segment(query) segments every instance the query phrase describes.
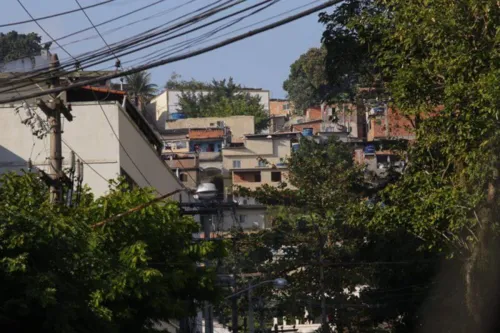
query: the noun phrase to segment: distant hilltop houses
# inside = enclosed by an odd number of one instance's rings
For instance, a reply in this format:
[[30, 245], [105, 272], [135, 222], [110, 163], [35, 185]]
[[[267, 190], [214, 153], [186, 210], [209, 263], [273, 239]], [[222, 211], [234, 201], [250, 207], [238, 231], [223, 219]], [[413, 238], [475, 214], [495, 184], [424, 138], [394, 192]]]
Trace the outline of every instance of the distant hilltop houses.
[[[182, 95], [182, 90], [176, 89], [167, 89], [160, 94], [152, 99], [147, 107], [148, 116], [156, 121], [156, 125], [161, 129], [166, 128], [166, 122], [185, 118], [183, 114], [179, 112], [179, 101]], [[269, 111], [271, 106], [270, 91], [268, 90], [252, 88], [242, 88], [243, 92], [247, 93], [251, 96], [257, 96], [260, 98], [260, 102], [265, 112], [269, 114]], [[194, 92], [197, 94], [208, 94], [209, 90], [201, 90]]]
[[[168, 89], [152, 98], [142, 111], [128, 95], [129, 86], [124, 82], [115, 83], [104, 81], [91, 86], [68, 90], [66, 94], [67, 102], [71, 104], [73, 114], [78, 121], [65, 124], [63, 155], [68, 157], [74, 148], [87, 163], [85, 182], [98, 197], [108, 192], [107, 180], [121, 175], [133, 186], [151, 186], [162, 194], [178, 189], [195, 190], [199, 184], [207, 182], [216, 184], [219, 200], [238, 204], [236, 209], [225, 212], [218, 230], [228, 230], [236, 226], [248, 230], [267, 228], [270, 224], [265, 207], [253, 198], [234, 196], [235, 187], [255, 189], [263, 185], [277, 186], [288, 179], [288, 160], [299, 147], [303, 137], [325, 144], [332, 136], [352, 146], [354, 160], [366, 167], [367, 172], [382, 175], [391, 167], [403, 168], [405, 162], [389, 148], [391, 142], [401, 140], [415, 140], [411, 130], [412, 119], [400, 116], [397, 110], [380, 101], [366, 101], [361, 104], [345, 103], [327, 104], [312, 106], [299, 114], [290, 100], [272, 98], [269, 90], [258, 88], [242, 88], [250, 96], [257, 96], [269, 120], [267, 129], [256, 133], [254, 116], [238, 115], [226, 117], [189, 118], [179, 111], [179, 100], [182, 90]], [[21, 103], [0, 106], [5, 112], [0, 112], [0, 173], [24, 169], [29, 159], [35, 168], [47, 169], [48, 165], [43, 152], [45, 135], [36, 101], [30, 100]], [[3, 65], [2, 70], [24, 72], [48, 65], [49, 53], [45, 52], [34, 59], [25, 59]], [[104, 75], [110, 72], [79, 71], [65, 77], [62, 84]], [[0, 81], [9, 79], [11, 73], [0, 73]], [[32, 133], [36, 133], [42, 138], [33, 145]], [[39, 87], [33, 86], [26, 90], [38, 91]], [[201, 90], [195, 93], [207, 95], [208, 91]], [[179, 196], [176, 200], [188, 200], [188, 197]], [[2, 97], [11, 96], [6, 92]]]

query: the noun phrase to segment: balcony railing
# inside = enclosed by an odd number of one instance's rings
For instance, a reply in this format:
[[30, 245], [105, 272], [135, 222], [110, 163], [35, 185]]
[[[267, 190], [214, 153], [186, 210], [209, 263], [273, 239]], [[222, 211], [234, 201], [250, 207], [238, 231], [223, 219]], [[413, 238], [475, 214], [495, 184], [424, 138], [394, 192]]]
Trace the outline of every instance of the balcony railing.
[[200, 151], [199, 156], [200, 161], [215, 161], [222, 160], [222, 152], [201, 152]]

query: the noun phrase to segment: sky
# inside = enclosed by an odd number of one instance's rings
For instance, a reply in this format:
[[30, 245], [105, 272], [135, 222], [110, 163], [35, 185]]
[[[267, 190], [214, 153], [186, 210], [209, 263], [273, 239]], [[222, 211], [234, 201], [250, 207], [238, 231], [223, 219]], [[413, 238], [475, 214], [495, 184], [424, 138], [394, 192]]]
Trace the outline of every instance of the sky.
[[[286, 93], [282, 88], [283, 81], [288, 77], [290, 65], [302, 54], [310, 48], [319, 46], [324, 26], [318, 22], [318, 14], [313, 14], [297, 21], [217, 50], [192, 58], [158, 67], [150, 70], [153, 82], [162, 87], [174, 72], [181, 75], [183, 79], [193, 79], [204, 81], [233, 77], [235, 81], [243, 86], [271, 90], [271, 98], [286, 98]], [[111, 3], [85, 10], [95, 25], [133, 10], [134, 14], [98, 28], [108, 44], [119, 41], [123, 39], [192, 12], [200, 7], [214, 2], [214, 0], [165, 0], [143, 11], [135, 11], [158, 0], [116, 0]], [[184, 51], [191, 51], [257, 27], [244, 27], [279, 14], [284, 15], [259, 25], [261, 26], [322, 3], [320, 0], [283, 0], [221, 33], [227, 33], [237, 29], [242, 30], [204, 44], [197, 45]], [[64, 16], [39, 21], [40, 25], [55, 39], [75, 31], [92, 26], [81, 11]], [[19, 0], [35, 18], [77, 8], [76, 0]], [[103, 47], [104, 43], [96, 34], [94, 29], [60, 41], [60, 44], [73, 56]], [[0, 13], [0, 24], [30, 19], [17, 0], [2, 0], [2, 9]], [[137, 65], [153, 52], [169, 45], [163, 44], [133, 55], [120, 57], [124, 67]], [[34, 22], [10, 27], [0, 28], [0, 33], [15, 30], [22, 33], [38, 32], [44, 42], [51, 40]], [[71, 59], [63, 51], [53, 44], [50, 51], [58, 53], [60, 60]], [[87, 6], [104, 0], [78, 0], [82, 6]], [[249, 0], [244, 4], [234, 7], [233, 11], [258, 2], [257, 0]], [[100, 69], [113, 67], [114, 61], [91, 69]], [[301, 6], [307, 6], [288, 14], [283, 13]], [[181, 37], [177, 42], [187, 40], [188, 37]], [[199, 36], [201, 32], [190, 35], [194, 37]], [[109, 31], [121, 26], [117, 31]], [[73, 41], [80, 42], [64, 45]], [[89, 37], [95, 38], [80, 41]]]

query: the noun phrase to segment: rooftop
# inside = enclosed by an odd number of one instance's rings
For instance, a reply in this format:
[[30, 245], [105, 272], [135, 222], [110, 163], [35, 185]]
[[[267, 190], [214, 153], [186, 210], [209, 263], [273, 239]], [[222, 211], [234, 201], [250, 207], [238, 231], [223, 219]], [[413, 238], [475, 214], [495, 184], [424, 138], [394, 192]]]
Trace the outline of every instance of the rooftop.
[[271, 138], [280, 137], [291, 137], [291, 136], [295, 137], [298, 135], [300, 135], [300, 132], [276, 132], [278, 133], [260, 134], [247, 134], [244, 136], [248, 139], [269, 138], [267, 137], [271, 136]]

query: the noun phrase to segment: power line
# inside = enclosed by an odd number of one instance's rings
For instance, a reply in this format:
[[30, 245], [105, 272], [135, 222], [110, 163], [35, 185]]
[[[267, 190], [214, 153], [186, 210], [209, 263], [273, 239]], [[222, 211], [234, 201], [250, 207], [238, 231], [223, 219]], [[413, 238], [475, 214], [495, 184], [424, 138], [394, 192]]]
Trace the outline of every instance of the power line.
[[[31, 93], [26, 95], [25, 98], [35, 98], [48, 93], [58, 93], [65, 90], [73, 88], [77, 88], [92, 84], [104, 80], [108, 80], [128, 75], [178, 61], [187, 59], [212, 51], [237, 42], [290, 23], [304, 17], [339, 3], [344, 0], [331, 0], [319, 5], [289, 17], [248, 32], [236, 36], [225, 40], [207, 47], [198, 49], [198, 50], [181, 55], [172, 57], [157, 61], [128, 70], [107, 75], [102, 76], [98, 78], [86, 80], [74, 83], [66, 87], [49, 89], [44, 93]], [[21, 100], [20, 98], [14, 97], [0, 100], [0, 104], [6, 104]]]
[[[120, 145], [130, 160], [144, 179], [151, 188], [155, 189], [137, 165], [121, 142], [104, 110], [93, 89], [92, 92], [102, 111], [114, 135], [118, 141]], [[47, 35], [52, 40], [59, 45], [41, 25], [35, 20], [35, 22]], [[30, 17], [34, 18], [20, 0], [17, 0], [18, 2]], [[69, 56], [75, 59], [71, 54], [62, 47], [60, 48], [65, 51]], [[81, 8], [82, 8], [78, 2], [78, 0], [75, 0]], [[98, 172], [91, 167], [96, 173]], [[105, 179], [101, 174], [100, 176]], [[90, 17], [89, 20], [90, 22]]]
[[118, 61], [118, 58], [114, 52], [113, 52], [108, 44], [97, 28], [92, 21], [86, 12], [83, 8], [78, 0], [75, 0], [75, 1], [92, 26], [96, 31], [104, 43], [115, 57]]
[[[27, 20], [15, 22], [4, 24], [0, 24], [0, 28], [5, 27], [19, 25], [34, 22], [44, 20], [61, 16], [69, 14], [80, 11], [82, 9], [73, 9], [75, 10], [71, 10], [54, 14], [42, 17], [36, 18], [32, 18], [31, 20]], [[115, 1], [116, 0], [107, 0], [102, 2], [90, 5], [83, 7], [85, 9], [93, 8], [99, 6]]]
[[84, 160], [67, 142], [63, 139], [62, 140], [63, 144], [69, 149], [74, 152], [77, 157], [95, 173], [107, 183], [109, 180], [107, 179], [100, 173], [89, 163]]
[[[114, 43], [116, 50], [125, 49], [136, 44], [143, 44], [146, 40], [167, 32], [177, 30], [187, 25], [190, 25], [214, 15], [239, 3], [244, 2], [244, 0], [238, 0], [235, 4], [233, 0], [229, 0], [223, 4], [181, 22], [177, 24], [162, 30], [159, 32], [152, 34], [159, 27], [151, 29], [127, 39], [119, 43]], [[93, 52], [88, 52], [78, 57], [80, 59], [72, 63], [63, 64], [60, 68], [62, 69], [66, 67], [73, 66], [82, 61], [94, 61], [91, 65], [95, 65], [107, 61], [106, 59], [95, 63], [96, 58], [104, 58], [107, 52], [97, 50]], [[16, 82], [18, 84], [28, 80], [46, 75], [48, 67], [42, 68], [44, 69], [32, 71], [33, 74], [27, 76], [23, 75], [17, 76], [22, 79]], [[196, 10], [195, 13], [203, 10], [212, 6], [213, 5], [208, 5]], [[170, 23], [174, 22], [189, 15], [184, 15], [169, 22]], [[0, 93], [11, 91], [13, 89], [8, 89], [6, 90], [0, 91]], [[217, 0], [215, 3], [221, 2], [223, 0]], [[76, 72], [76, 70], [74, 70], [69, 72], [69, 73]], [[39, 81], [45, 81], [46, 77]], [[29, 86], [30, 84], [23, 86], [24, 87]], [[13, 85], [14, 81], [9, 84]], [[63, 74], [68, 74], [67, 72]]]
[[[147, 5], [139, 8], [108, 20], [102, 22], [95, 25], [95, 27], [97, 27], [102, 26], [115, 21], [136, 13], [154, 6], [162, 2], [167, 1], [165, 0], [159, 0]], [[91, 30], [93, 28], [85, 28], [63, 36], [57, 38], [58, 41], [77, 35], [83, 32]], [[126, 24], [128, 25], [123, 25], [123, 27], [130, 26], [130, 24]]]
[[24, 10], [31, 18], [44, 33], [55, 43], [64, 51], [67, 55], [76, 60], [70, 53], [55, 40], [51, 37], [51, 36], [41, 25], [38, 21], [39, 20], [35, 19], [25, 6], [22, 4], [21, 0], [17, 0], [17, 1]]

